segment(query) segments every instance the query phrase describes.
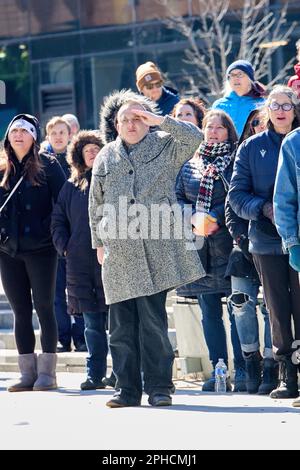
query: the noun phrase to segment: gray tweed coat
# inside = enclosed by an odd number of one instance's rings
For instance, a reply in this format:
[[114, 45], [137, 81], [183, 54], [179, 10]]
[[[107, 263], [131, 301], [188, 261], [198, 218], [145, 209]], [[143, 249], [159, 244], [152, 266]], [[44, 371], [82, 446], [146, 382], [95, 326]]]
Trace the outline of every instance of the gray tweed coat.
[[[187, 250], [187, 238], [175, 239], [172, 227], [176, 224], [177, 202], [175, 192], [175, 181], [179, 170], [184, 162], [190, 159], [202, 140], [202, 134], [197, 127], [191, 124], [177, 121], [167, 115], [158, 131], [151, 132], [140, 142], [133, 146], [129, 154], [119, 137], [105, 146], [98, 155], [94, 164], [89, 199], [89, 213], [93, 248], [104, 246], [105, 253], [102, 269], [103, 284], [107, 305], [142, 296], [148, 296], [193, 281], [205, 275], [196, 250]], [[115, 237], [106, 237], [102, 235], [111, 229], [113, 222], [111, 211], [101, 210], [102, 204], [109, 204], [114, 208], [118, 223], [125, 210], [129, 210], [127, 229], [131, 222], [130, 214], [139, 203], [147, 207], [149, 215], [149, 224], [155, 224], [150, 209], [155, 204], [163, 205], [162, 218], [166, 224], [170, 224], [170, 239], [163, 239], [160, 230], [159, 236], [146, 238], [139, 232], [139, 224], [133, 223], [136, 228], [136, 236], [127, 239], [117, 232]], [[126, 229], [123, 222], [120, 228]], [[120, 200], [120, 196], [127, 199]]]

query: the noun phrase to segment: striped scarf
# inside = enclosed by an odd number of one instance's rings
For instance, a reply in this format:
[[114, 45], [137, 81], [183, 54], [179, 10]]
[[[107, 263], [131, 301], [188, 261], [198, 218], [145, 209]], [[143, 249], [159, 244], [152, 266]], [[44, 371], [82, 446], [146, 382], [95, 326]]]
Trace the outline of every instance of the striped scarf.
[[232, 159], [231, 144], [228, 142], [214, 143], [202, 142], [198, 150], [199, 158], [200, 183], [199, 187], [199, 191], [196, 204], [197, 211], [202, 211], [209, 212], [211, 206], [214, 183], [214, 181], [220, 178], [220, 176], [229, 165]]

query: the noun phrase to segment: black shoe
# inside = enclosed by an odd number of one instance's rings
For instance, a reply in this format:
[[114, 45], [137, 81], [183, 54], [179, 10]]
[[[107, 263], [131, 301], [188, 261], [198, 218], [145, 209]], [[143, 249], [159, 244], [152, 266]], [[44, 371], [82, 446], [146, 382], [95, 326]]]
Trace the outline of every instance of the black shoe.
[[77, 342], [75, 345], [75, 352], [87, 352], [88, 350], [85, 342]]
[[61, 345], [57, 346], [56, 352], [59, 353], [70, 352], [72, 351], [71, 346], [72, 345]]
[[172, 404], [172, 400], [171, 396], [163, 394], [155, 394], [150, 397], [149, 397], [148, 401], [151, 406], [171, 406]]
[[110, 387], [115, 388], [116, 383], [116, 379], [114, 375], [112, 373], [110, 377], [104, 377], [102, 380], [103, 385], [106, 387]]
[[[204, 392], [215, 392], [215, 375], [214, 371], [213, 371], [210, 378], [203, 383], [202, 390]], [[226, 380], [226, 392], [231, 392], [232, 390], [231, 382], [229, 377], [227, 377]]]
[[245, 392], [247, 391], [246, 384], [246, 373], [244, 368], [242, 367], [237, 367], [235, 371], [234, 391], [235, 392]]
[[114, 397], [106, 403], [106, 406], [112, 408], [133, 407], [140, 406], [141, 404], [141, 402], [129, 402], [125, 400], [119, 396], [115, 396], [117, 397]]
[[101, 389], [105, 389], [105, 385], [101, 382], [97, 384], [90, 379], [88, 379], [80, 385], [81, 390], [92, 390]]

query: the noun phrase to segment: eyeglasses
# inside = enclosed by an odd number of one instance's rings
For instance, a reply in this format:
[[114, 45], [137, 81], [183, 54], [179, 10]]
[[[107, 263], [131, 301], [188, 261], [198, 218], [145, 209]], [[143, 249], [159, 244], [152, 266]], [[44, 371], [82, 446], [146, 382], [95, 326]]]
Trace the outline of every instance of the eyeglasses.
[[146, 89], [150, 90], [156, 88], [161, 88], [163, 83], [162, 81], [153, 83], [146, 84], [144, 85]]
[[280, 109], [287, 112], [294, 108], [294, 105], [290, 103], [286, 103], [280, 104], [275, 101], [273, 101], [273, 102], [269, 104], [269, 109], [273, 110], [271, 111], [276, 111]]
[[227, 80], [230, 80], [236, 78], [240, 79], [244, 77], [246, 74], [242, 72], [238, 72], [236, 73], [230, 73], [227, 78], [229, 79]]
[[251, 121], [251, 126], [254, 127], [260, 126], [258, 125], [262, 122], [258, 119], [253, 119], [252, 123]]

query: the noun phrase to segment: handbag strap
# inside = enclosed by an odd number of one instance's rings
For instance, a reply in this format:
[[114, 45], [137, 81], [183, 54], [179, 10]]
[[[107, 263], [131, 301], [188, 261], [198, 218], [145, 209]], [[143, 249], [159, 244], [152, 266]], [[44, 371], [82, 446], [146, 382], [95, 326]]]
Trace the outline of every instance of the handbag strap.
[[4, 203], [0, 208], [0, 214], [4, 208], [15, 192], [20, 185], [24, 178], [24, 176], [21, 176], [21, 177], [16, 184], [12, 190]]

